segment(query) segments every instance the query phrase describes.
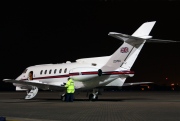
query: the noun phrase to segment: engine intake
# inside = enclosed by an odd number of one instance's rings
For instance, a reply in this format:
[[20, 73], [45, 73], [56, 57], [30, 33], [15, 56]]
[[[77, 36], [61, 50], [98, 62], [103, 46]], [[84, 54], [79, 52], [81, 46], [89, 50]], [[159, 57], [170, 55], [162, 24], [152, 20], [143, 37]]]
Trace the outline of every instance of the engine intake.
[[98, 71], [98, 76], [101, 76], [102, 74], [102, 70], [100, 68]]

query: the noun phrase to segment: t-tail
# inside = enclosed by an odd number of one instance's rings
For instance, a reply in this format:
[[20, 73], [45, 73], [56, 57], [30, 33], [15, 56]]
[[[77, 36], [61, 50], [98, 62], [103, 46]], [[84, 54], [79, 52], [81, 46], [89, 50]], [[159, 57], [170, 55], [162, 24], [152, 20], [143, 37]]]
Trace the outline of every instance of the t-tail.
[[120, 40], [124, 41], [122, 45], [111, 55], [109, 60], [107, 62], [101, 69], [102, 71], [115, 70], [119, 69], [121, 66], [121, 69], [128, 70], [130, 70], [138, 56], [141, 50], [145, 43], [146, 42], [159, 42], [163, 43], [170, 42], [175, 42], [177, 41], [166, 40], [154, 39], [150, 39], [153, 37], [148, 35], [151, 31], [156, 22], [157, 21], [153, 21], [151, 22], [146, 22], [144, 23], [131, 35], [122, 34], [122, 33], [111, 32], [107, 35], [109, 35]]

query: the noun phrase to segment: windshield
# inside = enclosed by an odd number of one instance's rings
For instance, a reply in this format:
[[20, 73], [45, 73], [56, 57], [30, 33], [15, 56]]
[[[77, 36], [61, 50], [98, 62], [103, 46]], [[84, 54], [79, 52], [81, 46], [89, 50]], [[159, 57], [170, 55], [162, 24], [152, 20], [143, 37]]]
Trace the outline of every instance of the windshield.
[[26, 73], [28, 69], [26, 69], [22, 72], [25, 73]]

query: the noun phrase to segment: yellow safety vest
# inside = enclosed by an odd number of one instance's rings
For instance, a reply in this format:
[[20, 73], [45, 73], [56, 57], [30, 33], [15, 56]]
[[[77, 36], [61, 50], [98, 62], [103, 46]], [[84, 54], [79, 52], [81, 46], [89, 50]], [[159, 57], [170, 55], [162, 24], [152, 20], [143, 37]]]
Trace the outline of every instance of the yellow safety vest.
[[74, 81], [71, 79], [69, 79], [65, 86], [66, 88], [67, 86], [67, 93], [74, 93], [75, 91], [74, 85]]

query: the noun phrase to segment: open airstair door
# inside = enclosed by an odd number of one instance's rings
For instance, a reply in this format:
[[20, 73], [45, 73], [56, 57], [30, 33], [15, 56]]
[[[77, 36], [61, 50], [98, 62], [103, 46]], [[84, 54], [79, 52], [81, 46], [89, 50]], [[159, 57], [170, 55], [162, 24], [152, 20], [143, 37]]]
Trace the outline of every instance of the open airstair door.
[[[31, 90], [29, 90], [31, 91], [27, 90], [27, 94], [25, 98], [26, 99], [30, 99], [34, 98], [37, 94], [38, 92], [38, 88], [36, 86], [32, 86]], [[29, 74], [28, 80], [31, 81], [33, 81], [33, 71], [30, 71]]]
[[31, 92], [28, 92], [26, 97], [24, 98], [26, 99], [30, 99], [34, 98], [37, 94], [38, 92], [38, 88], [35, 86], [33, 86], [31, 90], [29, 91]]

